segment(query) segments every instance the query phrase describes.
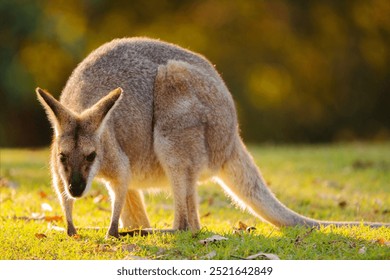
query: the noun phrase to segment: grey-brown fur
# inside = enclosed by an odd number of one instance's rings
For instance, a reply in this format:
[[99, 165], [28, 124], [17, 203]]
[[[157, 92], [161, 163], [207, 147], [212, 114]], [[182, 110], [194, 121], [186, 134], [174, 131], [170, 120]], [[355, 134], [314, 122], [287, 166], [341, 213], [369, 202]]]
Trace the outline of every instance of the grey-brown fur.
[[[310, 226], [329, 225], [352, 225], [361, 223], [324, 222], [306, 218], [288, 209], [275, 198], [265, 184], [256, 165], [244, 146], [239, 135], [235, 106], [230, 93], [214, 67], [202, 56], [168, 43], [144, 38], [115, 39], [94, 51], [74, 70], [63, 91], [59, 103], [45, 91], [37, 89], [39, 99], [45, 108], [55, 131], [52, 147], [51, 168], [54, 185], [66, 215], [69, 236], [77, 233], [72, 220], [72, 208], [74, 198], [85, 194], [95, 176], [103, 180], [106, 184], [112, 199], [112, 216], [108, 235], [118, 236], [119, 217], [125, 228], [149, 228], [150, 223], [145, 210], [142, 192], [145, 188], [171, 186], [173, 191], [175, 207], [174, 229], [196, 230], [200, 228], [197, 206], [196, 183], [201, 179], [216, 176], [228, 193], [257, 216], [277, 226], [291, 226], [299, 224]], [[383, 225], [366, 223], [374, 227]]]

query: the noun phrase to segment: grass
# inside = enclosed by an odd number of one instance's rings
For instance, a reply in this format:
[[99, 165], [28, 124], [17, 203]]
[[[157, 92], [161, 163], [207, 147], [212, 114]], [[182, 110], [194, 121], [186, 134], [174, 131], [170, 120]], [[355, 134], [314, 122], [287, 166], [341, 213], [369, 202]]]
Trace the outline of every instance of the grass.
[[[76, 227], [103, 227], [97, 231], [81, 229], [77, 238], [71, 238], [57, 229], [65, 227], [61, 210], [50, 184], [48, 164], [49, 150], [19, 150], [1, 149], [0, 182], [0, 259], [228, 259], [241, 259], [261, 252], [275, 254], [281, 259], [390, 259], [390, 228], [371, 229], [367, 227], [337, 228], [330, 227], [313, 230], [301, 227], [279, 229], [260, 221], [249, 214], [235, 208], [217, 185], [209, 182], [199, 186], [200, 210], [202, 229], [199, 233], [182, 232], [174, 234], [157, 234], [149, 236], [124, 237], [118, 240], [104, 238], [110, 215], [109, 211], [110, 203], [103, 185], [95, 184], [87, 197], [76, 202], [74, 216]], [[268, 183], [278, 198], [289, 207], [302, 214], [319, 219], [390, 222], [390, 143], [372, 144], [356, 143], [318, 146], [251, 146], [250, 150]], [[166, 192], [146, 195], [147, 209], [153, 226], [157, 228], [169, 228], [173, 220], [172, 196]], [[200, 241], [216, 234], [225, 237], [227, 240], [202, 245]], [[239, 222], [257, 228], [253, 231], [233, 230], [239, 226]], [[48, 209], [47, 204], [53, 209]]]

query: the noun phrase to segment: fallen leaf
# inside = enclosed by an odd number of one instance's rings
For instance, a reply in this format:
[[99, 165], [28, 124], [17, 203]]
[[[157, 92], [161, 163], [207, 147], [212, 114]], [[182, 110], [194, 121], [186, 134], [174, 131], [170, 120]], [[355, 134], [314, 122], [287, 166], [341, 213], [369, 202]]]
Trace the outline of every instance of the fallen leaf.
[[45, 211], [50, 212], [54, 209], [47, 203], [42, 203], [41, 206], [42, 211]]
[[45, 234], [41, 233], [36, 233], [35, 236], [36, 238], [41, 239], [47, 238], [47, 236]]
[[61, 216], [45, 216], [44, 219], [45, 221], [50, 222], [58, 222], [63, 220], [63, 217]]
[[215, 250], [212, 251], [201, 258], [204, 259], [210, 259], [214, 258], [217, 254]]
[[95, 252], [116, 252], [117, 250], [116, 248], [111, 246], [112, 245], [106, 244], [100, 244], [95, 248]]
[[137, 248], [138, 250], [138, 246], [135, 244], [126, 244], [121, 246], [122, 251], [132, 252], [136, 250]]
[[358, 252], [360, 254], [365, 254], [367, 250], [365, 246], [364, 246], [360, 248]]
[[375, 240], [374, 239], [372, 243], [376, 243], [383, 246], [384, 244], [384, 246], [388, 246], [389, 248], [390, 244], [390, 241], [387, 241], [387, 240], [383, 238], [378, 238], [380, 239]]
[[82, 237], [78, 234], [74, 234], [73, 236], [72, 234], [72, 238], [76, 240], [82, 239], [80, 238]]
[[365, 169], [372, 168], [374, 166], [374, 162], [367, 160], [355, 160], [352, 164], [353, 169], [357, 170], [361, 169]]
[[377, 243], [381, 245], [384, 245], [385, 243], [386, 242], [384, 238], [380, 238], [376, 240], [375, 243]]
[[248, 225], [240, 221], [238, 223], [238, 228], [234, 228], [233, 233], [235, 234], [239, 234], [240, 236], [240, 231], [244, 231], [251, 232], [257, 229], [255, 228], [257, 227], [252, 226], [248, 226]]
[[208, 212], [201, 217], [202, 218], [209, 217], [211, 214], [211, 212]]
[[200, 240], [199, 242], [204, 245], [206, 245], [210, 243], [214, 243], [219, 241], [228, 240], [228, 238], [218, 235], [214, 235], [210, 237], [203, 240]]
[[40, 191], [39, 194], [40, 198], [43, 199], [47, 198], [48, 195], [43, 191]]
[[339, 207], [341, 208], [345, 208], [347, 205], [347, 203], [344, 199], [342, 202], [341, 200], [338, 204]]
[[280, 259], [277, 255], [273, 254], [260, 252], [260, 253], [249, 256], [244, 259], [249, 260], [253, 260], [259, 258], [259, 257], [263, 259], [272, 260], [280, 260]]
[[244, 223], [240, 221], [238, 222], [239, 226], [238, 229], [242, 230], [246, 230], [246, 229], [248, 226]]

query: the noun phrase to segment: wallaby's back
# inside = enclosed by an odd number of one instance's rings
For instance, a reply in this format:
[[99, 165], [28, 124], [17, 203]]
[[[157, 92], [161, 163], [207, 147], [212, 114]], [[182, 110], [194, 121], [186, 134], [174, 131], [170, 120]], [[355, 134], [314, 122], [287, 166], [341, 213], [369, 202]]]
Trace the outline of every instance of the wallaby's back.
[[[134, 163], [139, 162], [147, 162], [154, 156], [153, 147], [153, 129], [155, 118], [156, 98], [161, 102], [170, 100], [180, 105], [181, 93], [175, 96], [174, 91], [163, 99], [156, 96], [156, 83], [166, 83], [163, 76], [156, 82], [158, 72], [165, 72], [164, 76], [177, 77], [185, 83], [191, 80], [202, 84], [208, 83], [210, 87], [218, 87], [218, 89], [212, 90], [199, 91], [196, 85], [192, 91], [187, 93], [194, 95], [203, 106], [200, 117], [192, 121], [203, 123], [209, 131], [208, 141], [210, 145], [210, 158], [219, 159], [217, 164], [221, 166], [227, 145], [232, 145], [231, 140], [236, 130], [236, 114], [233, 101], [230, 94], [221, 78], [210, 62], [200, 55], [189, 51], [175, 45], [147, 38], [127, 38], [114, 40], [98, 48], [79, 64], [70, 77], [60, 97], [60, 102], [75, 112], [79, 113], [92, 106], [112, 89], [119, 86], [124, 90], [123, 98], [108, 121], [114, 124], [107, 126]], [[189, 73], [189, 77], [183, 76], [175, 65], [176, 62], [185, 64], [196, 74]], [[193, 113], [190, 108], [183, 108], [182, 115]], [[211, 139], [214, 135], [218, 139]], [[215, 152], [222, 153], [216, 156]], [[228, 134], [226, 129], [230, 130]]]

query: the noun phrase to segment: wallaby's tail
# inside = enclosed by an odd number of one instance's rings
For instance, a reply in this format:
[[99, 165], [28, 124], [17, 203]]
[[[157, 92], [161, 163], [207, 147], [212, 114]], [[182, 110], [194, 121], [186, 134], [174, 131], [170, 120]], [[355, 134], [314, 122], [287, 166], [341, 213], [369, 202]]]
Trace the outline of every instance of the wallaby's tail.
[[379, 227], [383, 226], [390, 227], [390, 224], [377, 223], [345, 222], [321, 221], [309, 218], [301, 215], [289, 209], [278, 200], [268, 188], [252, 158], [246, 149], [241, 139], [237, 139], [235, 147], [229, 160], [224, 165], [219, 176], [219, 182], [228, 194], [234, 199], [246, 206], [252, 213], [268, 222], [277, 226], [289, 226], [302, 225], [310, 227], [315, 227], [331, 225], [339, 226], [358, 225], [362, 224], [372, 227]]

